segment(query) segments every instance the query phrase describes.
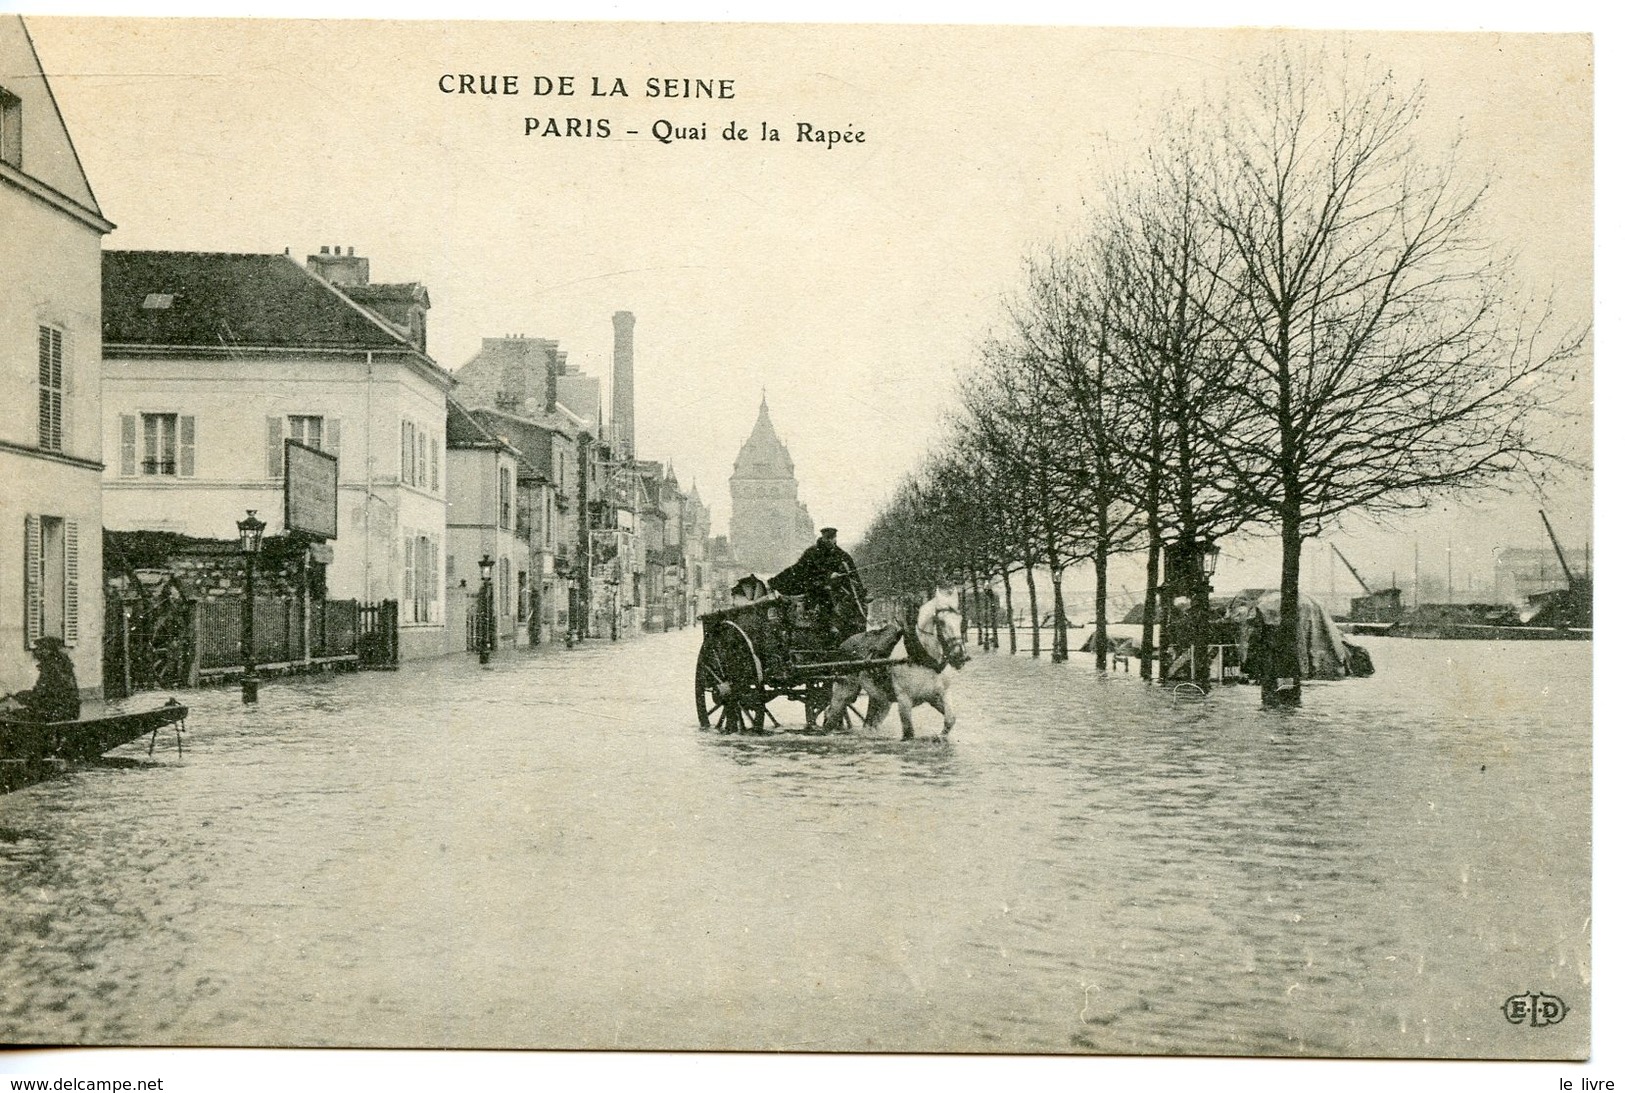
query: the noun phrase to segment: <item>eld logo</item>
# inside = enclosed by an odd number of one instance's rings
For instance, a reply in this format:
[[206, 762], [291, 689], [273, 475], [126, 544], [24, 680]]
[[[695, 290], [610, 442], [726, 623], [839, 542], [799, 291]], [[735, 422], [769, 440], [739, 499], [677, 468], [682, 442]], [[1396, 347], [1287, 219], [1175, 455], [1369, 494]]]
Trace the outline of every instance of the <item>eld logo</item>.
[[1531, 992], [1508, 998], [1502, 1008], [1508, 1022], [1515, 1024], [1527, 1024], [1532, 1027], [1541, 1027], [1560, 1023], [1568, 1013], [1568, 1006], [1557, 996]]

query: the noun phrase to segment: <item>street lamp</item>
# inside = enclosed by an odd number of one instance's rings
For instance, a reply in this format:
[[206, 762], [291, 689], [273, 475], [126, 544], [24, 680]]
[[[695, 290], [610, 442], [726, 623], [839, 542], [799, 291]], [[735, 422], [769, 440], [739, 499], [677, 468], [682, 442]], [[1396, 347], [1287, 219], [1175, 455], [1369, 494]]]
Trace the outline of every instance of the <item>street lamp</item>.
[[246, 518], [237, 522], [241, 547], [245, 562], [245, 591], [242, 617], [241, 642], [246, 672], [242, 678], [242, 701], [246, 704], [257, 703], [259, 682], [256, 670], [254, 647], [254, 580], [255, 558], [259, 551], [266, 524], [256, 517], [256, 510], [247, 510]]
[[1216, 571], [1218, 561], [1221, 551], [1219, 544], [1215, 541], [1207, 540], [1198, 540], [1197, 548], [1201, 556], [1203, 574], [1210, 581]]
[[494, 622], [492, 572], [495, 562], [487, 553], [478, 562], [482, 585], [480, 610], [481, 622], [478, 641], [479, 663], [483, 665], [489, 663], [494, 642]]
[[[1214, 540], [1202, 538], [1191, 540], [1191, 561], [1197, 565], [1192, 567], [1193, 585], [1191, 591], [1193, 632], [1192, 661], [1192, 678], [1205, 692], [1210, 684], [1209, 671], [1211, 667], [1209, 644], [1211, 579], [1216, 571], [1220, 548]], [[1222, 683], [1223, 671], [1221, 658], [1220, 676]]]

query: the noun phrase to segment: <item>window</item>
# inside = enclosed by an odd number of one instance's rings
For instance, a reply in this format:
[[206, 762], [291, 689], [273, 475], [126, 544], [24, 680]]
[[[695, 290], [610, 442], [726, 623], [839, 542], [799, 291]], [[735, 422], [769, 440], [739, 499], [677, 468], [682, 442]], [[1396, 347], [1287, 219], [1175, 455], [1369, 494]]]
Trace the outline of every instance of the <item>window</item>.
[[417, 476], [416, 457], [417, 453], [416, 428], [412, 422], [405, 421], [401, 422], [401, 438], [402, 442], [400, 475], [402, 484], [408, 485], [415, 484]]
[[13, 167], [21, 168], [21, 100], [13, 94], [0, 87], [0, 159]]
[[502, 467], [499, 471], [499, 489], [498, 493], [499, 511], [499, 527], [505, 530], [511, 529], [513, 525], [512, 502], [512, 473], [510, 468]]
[[289, 432], [289, 439], [320, 451], [326, 451], [323, 445], [323, 418], [316, 416], [290, 416], [288, 420]]
[[438, 493], [440, 489], [440, 441], [438, 436], [430, 436], [430, 489], [434, 492]]
[[77, 644], [79, 633], [79, 528], [75, 521], [59, 517], [30, 514], [25, 517], [24, 586], [26, 640], [30, 647], [41, 637], [57, 637], [70, 646]]
[[513, 614], [511, 568], [511, 560], [505, 556], [499, 561], [499, 598], [501, 605], [501, 614], [505, 619]]
[[174, 476], [177, 472], [177, 444], [178, 422], [176, 414], [141, 414], [143, 437], [141, 471], [143, 475], [161, 475]]
[[63, 451], [64, 375], [63, 348], [63, 332], [55, 327], [39, 326], [38, 333], [39, 444], [42, 449], [53, 451]]
[[436, 620], [442, 581], [438, 541], [432, 537], [407, 533], [403, 545], [403, 622], [428, 623]]
[[122, 415], [120, 419], [120, 475], [125, 477], [140, 476], [164, 476], [193, 477], [195, 470], [195, 418], [189, 415], [170, 413], [146, 413], [137, 415]]
[[517, 620], [523, 622], [527, 620], [529, 615], [529, 597], [526, 571], [519, 571], [517, 583]]

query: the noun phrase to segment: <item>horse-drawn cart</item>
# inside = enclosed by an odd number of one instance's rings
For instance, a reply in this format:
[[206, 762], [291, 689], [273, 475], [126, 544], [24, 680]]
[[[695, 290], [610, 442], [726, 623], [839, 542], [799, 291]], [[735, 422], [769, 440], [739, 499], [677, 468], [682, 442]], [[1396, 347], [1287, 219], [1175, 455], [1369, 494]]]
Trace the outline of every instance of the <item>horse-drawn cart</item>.
[[892, 664], [889, 659], [852, 660], [840, 647], [842, 638], [863, 628], [832, 624], [830, 614], [809, 605], [804, 597], [772, 594], [700, 616], [704, 635], [695, 670], [695, 702], [700, 726], [726, 732], [763, 732], [768, 721], [780, 725], [767, 704], [777, 697], [803, 704], [806, 724], [811, 727], [829, 703], [832, 683], [868, 669]]

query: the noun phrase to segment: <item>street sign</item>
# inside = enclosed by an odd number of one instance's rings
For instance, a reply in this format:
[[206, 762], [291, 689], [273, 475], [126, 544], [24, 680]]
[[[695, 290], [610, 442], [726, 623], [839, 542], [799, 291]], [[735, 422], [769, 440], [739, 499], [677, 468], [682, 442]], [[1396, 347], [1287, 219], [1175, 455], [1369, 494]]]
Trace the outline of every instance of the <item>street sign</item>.
[[338, 536], [338, 511], [337, 500], [338, 458], [290, 439], [285, 441], [285, 528], [291, 532], [300, 532], [319, 539], [332, 539]]

